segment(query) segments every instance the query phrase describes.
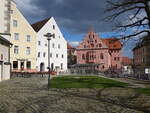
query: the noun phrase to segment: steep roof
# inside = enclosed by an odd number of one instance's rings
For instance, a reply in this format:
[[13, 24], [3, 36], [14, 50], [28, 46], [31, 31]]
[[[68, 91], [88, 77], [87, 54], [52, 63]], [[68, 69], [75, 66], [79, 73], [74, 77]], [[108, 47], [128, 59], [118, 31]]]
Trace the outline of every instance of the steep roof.
[[121, 49], [122, 47], [122, 45], [120, 41], [116, 38], [109, 38], [105, 39], [102, 39], [104, 43], [108, 46], [109, 49]]
[[49, 21], [50, 17], [49, 18], [39, 21], [31, 25], [33, 29], [37, 32]]
[[11, 45], [13, 44], [9, 42], [11, 41], [9, 41], [1, 36], [0, 35], [0, 39], [1, 41], [10, 45]]

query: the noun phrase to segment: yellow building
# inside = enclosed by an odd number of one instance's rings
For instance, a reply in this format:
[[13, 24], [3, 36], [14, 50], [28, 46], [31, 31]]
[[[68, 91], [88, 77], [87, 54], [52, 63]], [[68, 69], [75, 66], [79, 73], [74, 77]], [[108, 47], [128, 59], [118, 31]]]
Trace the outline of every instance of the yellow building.
[[10, 29], [11, 37], [10, 41], [13, 45], [10, 52], [10, 60], [12, 65], [12, 69], [16, 71], [25, 70], [31, 71], [32, 70], [36, 70], [36, 34], [32, 27], [30, 25], [25, 18], [17, 8], [16, 4], [13, 2], [11, 2], [11, 25]]

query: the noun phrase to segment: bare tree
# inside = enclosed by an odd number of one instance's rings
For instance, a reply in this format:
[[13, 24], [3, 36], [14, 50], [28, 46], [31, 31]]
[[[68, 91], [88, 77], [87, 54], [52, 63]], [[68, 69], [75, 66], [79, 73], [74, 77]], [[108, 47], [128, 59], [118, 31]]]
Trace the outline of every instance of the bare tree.
[[[122, 36], [122, 39], [127, 39], [127, 40], [133, 37], [140, 35], [144, 33], [146, 33], [150, 34], [150, 0], [107, 0], [107, 2], [109, 6], [106, 10], [106, 12], [110, 14], [110, 15], [105, 18], [108, 21], [112, 21], [117, 22], [116, 25], [115, 30], [117, 29], [125, 32], [125, 31], [129, 30], [133, 28], [134, 30], [134, 32], [129, 33], [124, 36]], [[121, 18], [125, 18], [125, 22], [121, 21], [122, 22], [117, 21]]]

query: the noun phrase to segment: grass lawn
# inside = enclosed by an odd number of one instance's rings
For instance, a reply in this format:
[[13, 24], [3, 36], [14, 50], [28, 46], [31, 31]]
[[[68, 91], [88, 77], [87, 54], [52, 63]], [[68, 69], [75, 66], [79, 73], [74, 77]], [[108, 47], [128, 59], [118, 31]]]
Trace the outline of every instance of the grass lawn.
[[126, 83], [124, 83], [117, 81], [113, 80], [99, 77], [95, 76], [65, 76], [63, 77], [56, 77], [51, 80], [51, 87], [54, 88], [102, 88], [117, 87], [125, 87], [129, 84]]
[[150, 88], [137, 88], [136, 91], [143, 94], [150, 95]]

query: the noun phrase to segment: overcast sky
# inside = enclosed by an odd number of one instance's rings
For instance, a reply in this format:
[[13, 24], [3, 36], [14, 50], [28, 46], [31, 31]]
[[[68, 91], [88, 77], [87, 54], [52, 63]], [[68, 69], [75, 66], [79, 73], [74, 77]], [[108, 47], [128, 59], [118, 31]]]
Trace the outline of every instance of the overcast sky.
[[[30, 23], [33, 23], [40, 20], [53, 16], [56, 20], [63, 33], [65, 36], [66, 40], [70, 42], [75, 45], [77, 45], [84, 37], [86, 33], [87, 33], [90, 26], [93, 26], [96, 32], [100, 34], [100, 37], [106, 38], [107, 36], [108, 38], [116, 35], [116, 33], [112, 32], [113, 26], [113, 22], [104, 22], [103, 18], [107, 16], [107, 14], [103, 12], [108, 6], [108, 4], [106, 4], [106, 0], [15, 0], [16, 4], [17, 2], [18, 7], [26, 18]], [[127, 56], [131, 54], [131, 48], [129, 49], [125, 49], [125, 52]]]

